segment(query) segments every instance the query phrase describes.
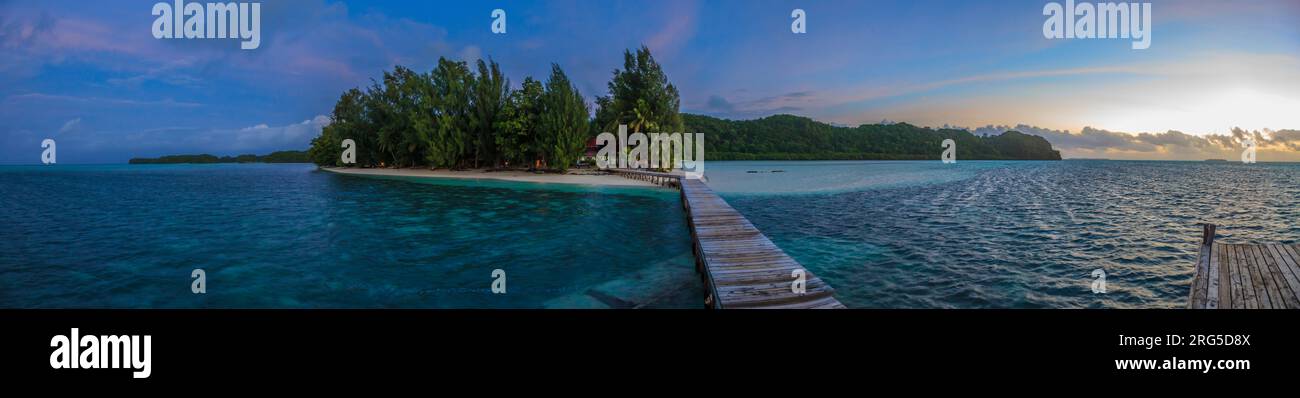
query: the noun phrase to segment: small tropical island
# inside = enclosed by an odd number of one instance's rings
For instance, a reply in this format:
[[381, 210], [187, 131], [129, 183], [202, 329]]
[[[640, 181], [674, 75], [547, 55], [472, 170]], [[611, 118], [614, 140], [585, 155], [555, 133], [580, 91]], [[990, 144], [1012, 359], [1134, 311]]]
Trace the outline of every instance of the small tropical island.
[[[614, 71], [606, 94], [594, 99], [595, 112], [558, 64], [553, 64], [545, 82], [527, 76], [516, 90], [494, 60], [480, 60], [473, 64], [440, 58], [435, 69], [423, 74], [399, 65], [366, 88], [353, 88], [341, 94], [331, 114], [332, 121], [312, 143], [307, 153], [311, 161], [329, 171], [405, 168], [442, 171], [427, 176], [453, 177], [460, 173], [516, 172], [574, 174], [571, 169], [588, 169], [598, 133], [615, 131], [622, 124], [632, 133], [705, 133], [706, 160], [925, 160], [938, 158], [944, 139], [956, 141], [959, 160], [1061, 160], [1060, 154], [1044, 138], [1011, 131], [995, 136], [978, 136], [961, 129], [934, 129], [906, 124], [865, 124], [854, 128], [834, 126], [800, 116], [776, 115], [754, 120], [730, 120], [680, 113], [680, 94], [646, 46], [623, 52], [623, 68]], [[343, 141], [349, 139], [356, 143], [356, 163], [342, 163]]]
[[245, 154], [236, 156], [217, 156], [209, 154], [185, 155], [169, 155], [156, 158], [130, 158], [128, 164], [204, 164], [227, 163], [311, 163], [306, 151], [277, 151], [266, 155]]

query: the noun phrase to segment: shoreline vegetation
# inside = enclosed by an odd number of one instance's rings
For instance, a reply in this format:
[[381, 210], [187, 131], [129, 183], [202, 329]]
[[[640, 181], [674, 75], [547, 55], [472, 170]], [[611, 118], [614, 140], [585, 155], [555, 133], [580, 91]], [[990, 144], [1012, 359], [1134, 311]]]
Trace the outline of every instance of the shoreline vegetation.
[[469, 169], [456, 170], [419, 168], [351, 168], [324, 166], [320, 170], [339, 174], [377, 177], [405, 177], [439, 179], [480, 179], [516, 182], [585, 185], [611, 187], [640, 187], [655, 188], [659, 186], [650, 182], [624, 178], [610, 173], [593, 170], [571, 171], [564, 173], [540, 173], [517, 170]]
[[[645, 46], [634, 52], [625, 50], [623, 69], [614, 71], [607, 95], [596, 98], [595, 118], [586, 101], [558, 64], [552, 64], [550, 74], [545, 83], [526, 76], [518, 89], [513, 89], [495, 61], [478, 60], [473, 71], [467, 62], [439, 58], [436, 69], [421, 74], [400, 65], [383, 73], [382, 81], [375, 81], [363, 91], [354, 87], [341, 95], [331, 114], [331, 123], [314, 139], [308, 152], [318, 166], [377, 168], [405, 167], [458, 170], [482, 168], [527, 170], [562, 173], [578, 165], [588, 150], [587, 143], [597, 130], [611, 131], [621, 124], [636, 132], [680, 132], [679, 94]], [[355, 156], [355, 163], [342, 163], [345, 143]]]

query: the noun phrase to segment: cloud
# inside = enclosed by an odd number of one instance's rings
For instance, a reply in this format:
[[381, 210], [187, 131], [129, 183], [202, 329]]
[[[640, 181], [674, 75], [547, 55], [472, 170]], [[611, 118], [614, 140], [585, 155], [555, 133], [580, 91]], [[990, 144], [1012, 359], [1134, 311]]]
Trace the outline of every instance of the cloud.
[[[61, 163], [85, 163], [124, 162], [131, 157], [153, 157], [165, 155], [206, 153], [215, 155], [264, 154], [281, 150], [304, 150], [330, 121], [326, 115], [318, 115], [300, 122], [278, 125], [263, 123], [241, 128], [213, 128], [169, 127], [138, 131], [117, 131], [88, 129], [77, 119], [69, 120], [59, 133], [72, 132], [57, 136]], [[6, 140], [15, 144], [0, 150], [0, 162], [12, 162], [29, 163], [35, 161], [31, 152], [45, 136], [28, 130], [10, 131]]]
[[716, 95], [711, 95], [708, 99], [705, 105], [706, 109], [718, 112], [730, 113], [735, 111], [735, 105], [729, 102], [726, 98]]
[[1158, 133], [1129, 133], [1086, 127], [1077, 133], [1021, 124], [1015, 126], [993, 125], [971, 129], [967, 129], [978, 135], [994, 135], [1011, 130], [1040, 136], [1046, 139], [1067, 158], [1158, 159], [1176, 160], [1237, 159], [1246, 147], [1246, 140], [1253, 139], [1256, 143], [1258, 159], [1262, 161], [1295, 161], [1300, 159], [1300, 130], [1274, 130], [1268, 129], [1248, 131], [1241, 128], [1234, 128], [1227, 134], [1194, 135], [1174, 130]]
[[8, 96], [1, 103], [7, 106], [11, 106], [23, 104], [54, 104], [63, 103], [63, 105], [75, 104], [81, 106], [91, 105], [104, 106], [130, 106], [135, 107], [139, 106], [178, 107], [198, 107], [203, 105], [198, 103], [176, 101], [172, 99], [152, 100], [139, 100], [120, 98], [107, 98], [101, 97], [58, 95], [39, 93], [27, 93]]
[[125, 152], [128, 157], [155, 156], [174, 154], [187, 154], [208, 153], [216, 155], [261, 154], [282, 150], [305, 150], [313, 138], [319, 135], [322, 129], [330, 123], [330, 119], [322, 114], [313, 118], [285, 125], [271, 125], [264, 123], [246, 127], [229, 129], [191, 128], [178, 127], [157, 129], [121, 134], [105, 133], [97, 134], [94, 142], [84, 143], [88, 150], [108, 149], [103, 146], [108, 144], [120, 146], [113, 151], [119, 153]]
[[811, 116], [853, 125], [886, 117], [931, 124], [947, 122], [974, 125], [1026, 122], [1077, 131], [1087, 125], [1119, 131], [1142, 131], [1225, 132], [1233, 126], [1256, 129], [1300, 126], [1300, 113], [1294, 111], [1300, 104], [1300, 58], [1293, 54], [1207, 51], [1183, 55], [1112, 63], [1054, 68], [1032, 68], [1011, 72], [980, 73], [928, 80], [913, 79], [908, 75], [887, 79], [874, 79], [867, 73], [862, 84], [851, 82], [817, 89], [822, 101], [809, 105]]
[[797, 91], [784, 94], [734, 102], [720, 95], [711, 95], [702, 103], [687, 111], [701, 112], [713, 116], [731, 119], [750, 119], [785, 113], [795, 113], [804, 109], [808, 104], [817, 100], [817, 96], [812, 91]]
[[128, 77], [116, 77], [107, 79], [108, 84], [119, 87], [138, 88], [143, 84], [149, 82], [159, 82], [176, 87], [193, 88], [201, 88], [204, 79], [189, 72], [189, 68], [193, 68], [198, 63], [198, 57], [186, 57], [170, 61], [161, 65], [151, 68], [144, 72]]
[[68, 121], [60, 128], [59, 133], [66, 133], [73, 132], [80, 128], [81, 124], [81, 118], [76, 118]]
[[479, 60], [484, 58], [480, 47], [472, 45], [464, 47], [460, 52], [459, 57], [461, 60], [472, 64]]
[[[251, 51], [240, 50], [235, 41], [215, 40], [159, 40], [147, 34], [152, 17], [135, 17], [120, 17], [123, 11], [110, 5], [90, 4], [72, 7], [51, 3], [0, 5], [0, 47], [6, 54], [0, 58], [0, 77], [16, 78], [37, 76], [49, 65], [84, 64], [106, 72], [101, 82], [115, 87], [138, 88], [145, 82], [157, 82], [176, 87], [193, 88], [210, 79], [228, 87], [233, 83], [257, 87], [296, 87], [307, 90], [324, 89], [336, 91], [362, 84], [382, 70], [397, 64], [416, 66], [431, 64], [440, 55], [455, 56], [457, 47], [446, 41], [447, 32], [444, 28], [403, 17], [391, 17], [373, 10], [354, 15], [344, 3], [313, 0], [292, 0], [263, 4], [263, 42], [261, 48]], [[468, 54], [476, 50], [467, 48], [460, 54]]]
[[1232, 133], [1233, 137], [1240, 141], [1247, 137], [1253, 139], [1259, 147], [1281, 150], [1300, 151], [1300, 130], [1287, 129], [1274, 131], [1270, 130], [1248, 132], [1239, 128], [1233, 128]]
[[166, 53], [158, 51], [159, 46], [150, 35], [126, 34], [121, 33], [134, 31], [136, 27], [125, 25], [126, 21], [79, 16], [74, 13], [34, 8], [30, 4], [22, 5], [0, 3], [0, 50], [4, 51], [5, 56], [0, 58], [0, 77], [21, 79], [37, 76], [46, 65], [62, 65], [80, 61], [128, 68], [136, 64], [149, 64], [166, 58]]
[[266, 124], [259, 124], [255, 126], [243, 128], [233, 132], [217, 131], [213, 133], [219, 137], [226, 136], [230, 148], [271, 148], [275, 147], [305, 149], [309, 144], [311, 139], [319, 135], [322, 129], [330, 123], [330, 119], [323, 115], [318, 115], [310, 119], [297, 123], [283, 126], [271, 127]]

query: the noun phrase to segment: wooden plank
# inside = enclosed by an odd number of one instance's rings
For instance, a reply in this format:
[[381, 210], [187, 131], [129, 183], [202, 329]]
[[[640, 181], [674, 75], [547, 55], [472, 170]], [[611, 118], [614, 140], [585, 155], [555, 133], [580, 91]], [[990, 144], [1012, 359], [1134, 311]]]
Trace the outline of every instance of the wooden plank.
[[1258, 309], [1259, 307], [1249, 270], [1247, 264], [1244, 259], [1242, 245], [1233, 245], [1233, 254], [1234, 270], [1241, 283], [1242, 292], [1243, 308], [1248, 309]]
[[711, 258], [709, 262], [710, 267], [719, 273], [734, 272], [759, 271], [791, 271], [804, 268], [800, 264], [788, 258], [778, 259], [766, 259], [759, 261], [721, 261], [715, 258]]
[[707, 250], [720, 256], [747, 257], [770, 257], [775, 256], [784, 258], [780, 253], [775, 253], [773, 245], [741, 244], [713, 244], [702, 242], [701, 248]]
[[1243, 245], [1245, 255], [1245, 259], [1249, 264], [1249, 270], [1251, 271], [1252, 285], [1256, 291], [1256, 297], [1259, 302], [1259, 308], [1266, 309], [1283, 308], [1281, 307], [1275, 307], [1273, 301], [1275, 295], [1270, 293], [1268, 286], [1268, 273], [1264, 264], [1259, 261], [1254, 250], [1254, 245]]
[[1189, 308], [1194, 309], [1204, 309], [1207, 298], [1208, 273], [1210, 246], [1201, 244], [1197, 264], [1195, 271], [1189, 296]]
[[1292, 294], [1289, 281], [1287, 280], [1290, 275], [1284, 260], [1279, 259], [1279, 255], [1272, 249], [1271, 245], [1259, 245], [1258, 248], [1273, 277], [1274, 285], [1285, 308], [1300, 308], [1300, 303], [1296, 302], [1296, 297]]
[[792, 280], [788, 281], [758, 282], [749, 284], [723, 285], [718, 287], [718, 291], [724, 295], [738, 295], [767, 298], [774, 300], [791, 300], [798, 301], [802, 300], [803, 296], [814, 295], [821, 293], [828, 294], [833, 290], [829, 288], [818, 279], [810, 280], [804, 294], [794, 293]]
[[1216, 243], [1215, 256], [1218, 260], [1219, 273], [1219, 290], [1218, 294], [1219, 302], [1218, 308], [1224, 308], [1229, 309], [1233, 308], [1231, 275], [1229, 273], [1227, 250], [1226, 245]]
[[1250, 245], [1240, 245], [1239, 247], [1242, 258], [1242, 263], [1249, 276], [1250, 286], [1257, 309], [1267, 309], [1272, 308], [1263, 279], [1254, 261], [1253, 255], [1251, 254]]
[[1260, 249], [1264, 254], [1269, 265], [1274, 274], [1278, 289], [1282, 297], [1288, 308], [1295, 309], [1300, 309], [1300, 301], [1295, 289], [1300, 282], [1292, 272], [1291, 267], [1288, 263], [1290, 257], [1282, 252], [1279, 245], [1260, 245]]
[[1224, 253], [1222, 261], [1227, 277], [1227, 282], [1231, 296], [1228, 298], [1232, 305], [1225, 308], [1238, 309], [1244, 309], [1244, 303], [1240, 278], [1237, 272], [1233, 254], [1234, 250], [1233, 245], [1224, 244]]
[[1280, 269], [1281, 268], [1291, 292], [1292, 297], [1298, 302], [1300, 302], [1300, 261], [1297, 261], [1297, 256], [1291, 252], [1286, 245], [1269, 245], [1271, 250], [1275, 253]]
[[721, 271], [715, 270], [715, 275], [719, 281], [725, 280], [741, 283], [748, 283], [778, 281], [788, 281], [793, 280], [794, 269], [787, 268], [776, 270], [767, 269], [742, 271]]
[[710, 269], [719, 275], [752, 273], [761, 272], [790, 274], [796, 270], [804, 268], [796, 262], [789, 260], [773, 260], [760, 263], [749, 263], [739, 262], [723, 263], [710, 260]]
[[1264, 286], [1264, 297], [1268, 298], [1270, 311], [1274, 308], [1280, 310], [1287, 307], [1287, 304], [1282, 302], [1282, 297], [1277, 292], [1278, 287], [1273, 280], [1273, 272], [1269, 272], [1269, 264], [1262, 260], [1257, 245], [1247, 245], [1247, 252], [1252, 255], [1250, 259], [1255, 265], [1255, 271], [1260, 277], [1261, 286]]
[[1272, 308], [1281, 309], [1288, 308], [1289, 304], [1281, 293], [1279, 282], [1279, 272], [1274, 264], [1271, 264], [1271, 257], [1264, 254], [1262, 245], [1251, 245], [1250, 248], [1266, 288], [1266, 292], [1269, 296]]
[[1211, 224], [1202, 224], [1203, 232], [1193, 277], [1190, 289], [1188, 303], [1188, 308], [1195, 309], [1204, 309], [1208, 307], [1208, 300], [1213, 293], [1209, 288], [1209, 281], [1211, 276], [1210, 267], [1213, 249], [1213, 240], [1215, 236], [1215, 225]]
[[1208, 274], [1207, 276], [1206, 293], [1207, 298], [1203, 308], [1210, 309], [1218, 309], [1220, 298], [1220, 291], [1219, 280], [1220, 274], [1219, 270], [1220, 266], [1219, 261], [1218, 250], [1221, 250], [1221, 245], [1212, 243], [1208, 245], [1210, 250], [1209, 257], [1209, 263], [1207, 268]]
[[842, 309], [846, 307], [833, 297], [828, 296], [826, 297], [809, 301], [804, 301], [796, 303], [770, 305], [763, 308], [776, 309]]

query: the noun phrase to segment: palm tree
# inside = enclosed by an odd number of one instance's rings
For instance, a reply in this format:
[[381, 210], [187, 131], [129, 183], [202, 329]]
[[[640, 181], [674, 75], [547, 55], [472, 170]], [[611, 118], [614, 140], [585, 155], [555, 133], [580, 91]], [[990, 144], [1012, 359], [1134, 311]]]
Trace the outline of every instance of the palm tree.
[[648, 103], [643, 99], [638, 99], [636, 107], [632, 111], [632, 120], [630, 125], [633, 129], [634, 133], [640, 133], [643, 129], [648, 132], [658, 130], [658, 126], [654, 119], [654, 115]]

